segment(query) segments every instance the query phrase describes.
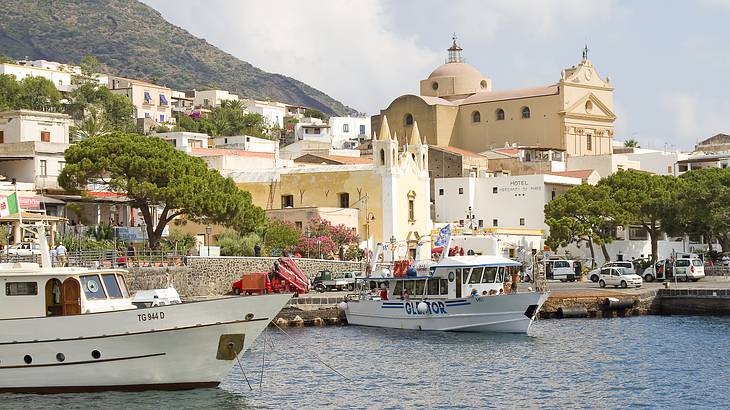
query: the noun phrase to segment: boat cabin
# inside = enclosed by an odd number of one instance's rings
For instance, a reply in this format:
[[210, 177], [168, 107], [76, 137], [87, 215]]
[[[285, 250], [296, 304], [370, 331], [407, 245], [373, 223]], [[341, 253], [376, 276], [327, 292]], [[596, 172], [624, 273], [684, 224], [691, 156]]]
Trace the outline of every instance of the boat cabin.
[[521, 263], [499, 256], [468, 255], [447, 257], [430, 267], [430, 275], [426, 276], [406, 277], [371, 277], [366, 280], [366, 286], [375, 295], [384, 285], [388, 291], [388, 299], [399, 299], [404, 289], [408, 289], [411, 299], [426, 298], [430, 299], [437, 298], [448, 299], [468, 297], [475, 289], [479, 295], [499, 294], [506, 291], [503, 284], [509, 280], [513, 272], [519, 272]]
[[0, 263], [0, 319], [74, 315], [117, 310], [134, 309], [122, 271], [113, 269], [99, 270], [80, 268], [41, 268], [37, 263]]

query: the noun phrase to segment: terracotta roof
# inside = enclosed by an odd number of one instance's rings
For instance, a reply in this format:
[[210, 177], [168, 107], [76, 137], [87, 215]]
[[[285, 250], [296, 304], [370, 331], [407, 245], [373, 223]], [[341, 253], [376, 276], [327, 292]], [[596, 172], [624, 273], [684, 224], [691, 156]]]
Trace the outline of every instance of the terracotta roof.
[[559, 89], [558, 84], [546, 86], [511, 90], [497, 91], [491, 91], [479, 92], [468, 97], [458, 102], [459, 105], [507, 100], [522, 98], [542, 96], [555, 95], [559, 94]]
[[203, 156], [223, 155], [230, 156], [253, 157], [265, 158], [274, 159], [274, 154], [265, 152], [255, 152], [242, 150], [232, 149], [201, 148], [192, 148], [192, 153], [196, 155]]
[[512, 155], [515, 156], [519, 154], [520, 150], [519, 148], [497, 148], [499, 149], [494, 149], [493, 151], [504, 154], [508, 155]]
[[372, 159], [363, 157], [354, 157], [330, 155], [312, 154], [305, 154], [295, 159], [294, 162], [303, 163], [321, 164], [323, 163], [339, 165], [368, 164], [372, 164]]
[[547, 174], [558, 176], [562, 176], [569, 177], [579, 178], [585, 182], [595, 171], [592, 169], [585, 169], [583, 170], [562, 171], [558, 172], [548, 172]]
[[474, 152], [453, 147], [449, 146], [442, 147], [440, 146], [430, 146], [430, 148], [447, 151], [450, 152], [460, 155], [469, 157], [482, 158], [486, 158], [482, 155]]

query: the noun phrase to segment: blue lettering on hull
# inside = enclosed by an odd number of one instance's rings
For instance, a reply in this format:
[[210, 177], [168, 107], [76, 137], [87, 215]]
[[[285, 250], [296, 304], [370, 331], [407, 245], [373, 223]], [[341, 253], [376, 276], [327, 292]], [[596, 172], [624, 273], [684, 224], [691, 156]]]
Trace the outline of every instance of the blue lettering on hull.
[[404, 303], [404, 308], [407, 314], [412, 315], [426, 315], [443, 314], [447, 314], [446, 306], [444, 302], [440, 301], [435, 302], [423, 301], [427, 306], [427, 311], [424, 313], [420, 313], [418, 310], [418, 304], [422, 302], [419, 301], [408, 301]]

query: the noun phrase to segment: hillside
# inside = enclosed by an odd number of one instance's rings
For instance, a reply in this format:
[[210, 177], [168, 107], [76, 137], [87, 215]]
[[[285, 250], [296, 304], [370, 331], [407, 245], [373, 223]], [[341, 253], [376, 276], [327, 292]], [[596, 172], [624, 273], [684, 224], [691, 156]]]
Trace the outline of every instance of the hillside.
[[52, 1], [24, 0], [4, 0], [0, 12], [0, 53], [17, 58], [43, 59], [62, 62], [79, 62], [84, 55], [94, 55], [110, 74], [152, 81], [180, 90], [196, 88], [220, 88], [234, 92], [243, 97], [272, 100], [305, 105], [332, 114], [345, 114], [355, 111], [326, 94], [290, 77], [266, 72], [221, 50], [166, 21], [159, 12], [135, 0]]

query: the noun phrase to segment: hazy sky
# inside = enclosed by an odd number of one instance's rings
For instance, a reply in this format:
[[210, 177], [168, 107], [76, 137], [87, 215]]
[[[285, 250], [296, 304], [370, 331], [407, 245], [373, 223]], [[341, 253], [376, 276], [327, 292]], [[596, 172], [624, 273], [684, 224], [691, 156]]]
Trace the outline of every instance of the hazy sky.
[[398, 95], [418, 92], [419, 82], [444, 60], [452, 32], [457, 33], [467, 61], [493, 80], [494, 90], [546, 85], [558, 81], [562, 69], [578, 63], [584, 43], [588, 44], [591, 59], [602, 77], [610, 76], [614, 88], [614, 110], [617, 114], [616, 139], [636, 138], [644, 148], [689, 148], [695, 143], [718, 132], [730, 133], [730, 46], [729, 40], [730, 0], [675, 1], [671, 0], [616, 1], [612, 0], [520, 0], [498, 1], [476, 0], [320, 1], [142, 0], [162, 13], [166, 19], [228, 52], [267, 71], [285, 74], [314, 86], [355, 109], [375, 115]]

